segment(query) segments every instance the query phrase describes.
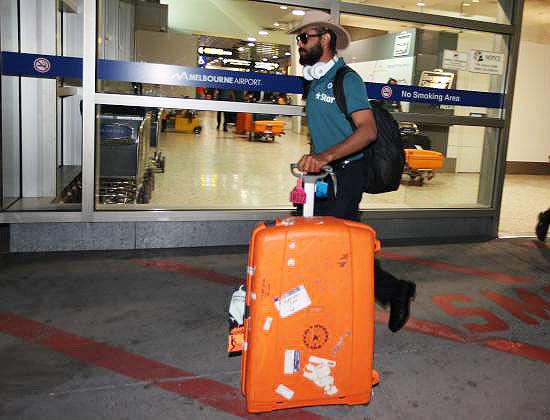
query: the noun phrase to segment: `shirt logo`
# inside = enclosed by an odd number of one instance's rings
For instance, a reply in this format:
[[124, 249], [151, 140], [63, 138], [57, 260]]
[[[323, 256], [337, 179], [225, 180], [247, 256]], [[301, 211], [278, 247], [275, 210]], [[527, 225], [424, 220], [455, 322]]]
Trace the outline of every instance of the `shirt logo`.
[[315, 96], [316, 99], [330, 104], [334, 102], [335, 101], [335, 97], [328, 96], [327, 94], [323, 93], [317, 92]]
[[331, 82], [330, 81], [327, 85], [327, 89], [331, 89], [333, 87], [333, 83]]

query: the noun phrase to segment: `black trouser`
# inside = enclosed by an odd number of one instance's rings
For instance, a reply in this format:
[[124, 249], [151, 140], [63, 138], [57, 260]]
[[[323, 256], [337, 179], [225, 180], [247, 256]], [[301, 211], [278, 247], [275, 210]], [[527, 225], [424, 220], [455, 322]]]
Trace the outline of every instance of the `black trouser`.
[[[329, 196], [325, 199], [315, 199], [315, 207], [314, 214], [318, 216], [331, 216], [354, 221], [359, 221], [359, 206], [363, 193], [363, 162], [360, 160], [351, 162], [346, 165], [334, 165], [337, 182], [337, 194], [335, 198], [331, 177], [328, 177], [324, 180], [329, 183]], [[398, 294], [403, 282], [382, 269], [379, 261], [375, 259], [375, 277], [374, 286], [375, 298], [381, 305], [387, 305], [392, 298]]]

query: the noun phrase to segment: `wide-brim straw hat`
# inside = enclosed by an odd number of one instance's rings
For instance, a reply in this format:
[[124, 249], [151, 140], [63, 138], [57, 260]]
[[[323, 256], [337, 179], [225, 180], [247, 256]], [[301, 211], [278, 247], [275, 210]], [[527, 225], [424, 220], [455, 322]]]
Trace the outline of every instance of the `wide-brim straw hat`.
[[324, 12], [316, 10], [311, 10], [306, 12], [301, 23], [287, 33], [294, 34], [301, 33], [304, 28], [310, 25], [314, 25], [324, 27], [330, 29], [335, 33], [337, 38], [336, 47], [339, 51], [347, 48], [351, 41], [351, 38], [348, 32], [341, 26], [335, 23], [330, 15]]

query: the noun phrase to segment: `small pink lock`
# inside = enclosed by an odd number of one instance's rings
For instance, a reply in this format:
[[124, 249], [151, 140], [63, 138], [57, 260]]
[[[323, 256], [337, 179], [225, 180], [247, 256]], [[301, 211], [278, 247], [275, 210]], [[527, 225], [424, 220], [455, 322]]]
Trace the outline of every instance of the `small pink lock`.
[[290, 193], [290, 201], [294, 204], [305, 204], [306, 200], [306, 193], [304, 189], [303, 188], [302, 179], [298, 178], [296, 187], [294, 187], [292, 191]]

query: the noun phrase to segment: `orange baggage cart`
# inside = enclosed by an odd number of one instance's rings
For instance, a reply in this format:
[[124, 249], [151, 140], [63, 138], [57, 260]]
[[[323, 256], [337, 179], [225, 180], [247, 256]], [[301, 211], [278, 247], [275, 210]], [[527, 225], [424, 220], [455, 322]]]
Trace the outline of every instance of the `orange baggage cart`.
[[250, 139], [252, 140], [257, 139], [263, 141], [269, 141], [274, 142], [276, 137], [284, 134], [285, 122], [277, 120], [259, 120], [254, 122], [253, 128], [254, 134], [251, 133]]
[[411, 181], [415, 182], [419, 185], [422, 185], [425, 180], [431, 180], [435, 176], [435, 172], [443, 167], [444, 161], [444, 157], [442, 153], [436, 151], [419, 149], [405, 149], [405, 166], [404, 173], [408, 175], [411, 179]]

